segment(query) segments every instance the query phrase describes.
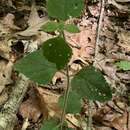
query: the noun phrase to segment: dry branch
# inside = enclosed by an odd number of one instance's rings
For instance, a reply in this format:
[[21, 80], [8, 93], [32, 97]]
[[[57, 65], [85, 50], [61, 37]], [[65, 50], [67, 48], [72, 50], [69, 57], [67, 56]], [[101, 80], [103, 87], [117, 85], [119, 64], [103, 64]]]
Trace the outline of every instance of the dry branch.
[[0, 130], [13, 130], [14, 127], [17, 119], [16, 114], [18, 110], [19, 106], [20, 105], [27, 90], [28, 86], [29, 83], [27, 78], [24, 75], [20, 74], [19, 78], [16, 83], [12, 92], [9, 99], [5, 104], [3, 107], [3, 108], [0, 114]]

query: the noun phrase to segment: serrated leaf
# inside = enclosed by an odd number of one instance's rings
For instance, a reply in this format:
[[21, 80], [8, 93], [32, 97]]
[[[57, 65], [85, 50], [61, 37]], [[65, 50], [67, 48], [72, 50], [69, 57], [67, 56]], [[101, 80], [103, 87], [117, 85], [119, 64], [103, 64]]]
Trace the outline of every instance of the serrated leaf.
[[115, 63], [120, 69], [125, 70], [125, 71], [130, 70], [130, 61], [120, 61]]
[[81, 16], [80, 15], [83, 9], [84, 5], [83, 0], [47, 0], [47, 11], [49, 15], [49, 16], [60, 19], [65, 20], [69, 18], [70, 16], [75, 17]]
[[53, 21], [50, 21], [46, 23], [40, 28], [45, 32], [52, 32], [56, 31], [59, 27], [59, 24], [58, 23]]
[[[75, 91], [71, 91], [69, 94], [67, 105], [66, 111], [67, 113], [71, 113], [76, 114], [74, 113], [79, 113], [81, 108], [81, 104], [80, 100], [81, 98]], [[61, 96], [59, 100], [59, 106], [63, 108], [64, 106], [64, 96]]]
[[112, 95], [111, 89], [110, 88], [108, 84], [100, 71], [96, 70], [95, 68], [90, 66], [91, 67], [86, 67], [80, 70], [74, 77], [71, 82], [72, 87], [75, 91], [79, 92], [77, 93], [84, 97], [87, 97], [87, 99], [92, 100], [97, 100], [101, 102], [106, 101], [110, 99], [111, 99]]
[[66, 24], [68, 25], [64, 25], [66, 26], [64, 27], [66, 31], [70, 32], [71, 33], [77, 33], [81, 31], [79, 29], [76, 25], [72, 24]]
[[41, 128], [39, 129], [42, 130], [59, 130], [59, 125], [58, 125], [56, 120], [52, 119], [45, 121]]
[[68, 44], [64, 39], [60, 37], [55, 37], [57, 38], [53, 38], [48, 40], [44, 42], [42, 47], [43, 51], [43, 54], [47, 60], [51, 62], [56, 64], [58, 70], [61, 69], [63, 69], [67, 63], [68, 63], [70, 58], [71, 58], [72, 53], [72, 49], [70, 48]]
[[43, 55], [42, 52], [42, 50], [38, 50], [36, 51], [31, 53], [27, 55], [23, 58], [19, 60], [15, 63], [15, 69], [20, 72], [22, 73], [32, 80], [40, 84], [46, 84], [50, 82], [53, 76], [57, 70], [56, 66], [55, 64], [48, 61], [46, 59]]

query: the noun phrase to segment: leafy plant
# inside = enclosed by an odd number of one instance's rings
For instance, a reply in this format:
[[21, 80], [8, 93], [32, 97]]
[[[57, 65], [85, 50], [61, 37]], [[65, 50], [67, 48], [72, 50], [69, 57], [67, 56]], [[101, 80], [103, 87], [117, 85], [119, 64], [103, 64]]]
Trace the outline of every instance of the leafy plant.
[[73, 24], [65, 24], [65, 22], [64, 21], [72, 17], [78, 17], [81, 13], [84, 5], [83, 0], [47, 0], [47, 7], [48, 15], [51, 17], [56, 19], [56, 21], [50, 21], [45, 24], [40, 29], [46, 32], [51, 32], [58, 31], [59, 35], [44, 42], [41, 49], [27, 55], [21, 59], [17, 61], [15, 65], [15, 69], [24, 74], [32, 80], [40, 84], [46, 84], [51, 81], [52, 78], [56, 71], [58, 71], [62, 69], [66, 69], [67, 83], [67, 89], [65, 92], [64, 96], [62, 96], [59, 100], [59, 104], [63, 109], [63, 111], [60, 124], [58, 126], [56, 121], [51, 120], [44, 122], [44, 124], [41, 130], [51, 130], [49, 129], [58, 130], [59, 128], [62, 130], [63, 127], [65, 114], [66, 112], [71, 113], [76, 113], [80, 111], [80, 100], [84, 97], [85, 97], [90, 100], [97, 100], [102, 102], [105, 101], [109, 100], [112, 96], [110, 88], [102, 74], [102, 73], [95, 68], [91, 66], [92, 67], [86, 67], [80, 70], [73, 78], [71, 82], [72, 89], [71, 87], [70, 89], [70, 84], [69, 69], [68, 65], [67, 65], [72, 55], [72, 50], [65, 38], [64, 35], [64, 30], [69, 31], [67, 32], [75, 33], [79, 32], [79, 30], [77, 26]]
[[119, 61], [115, 63], [119, 68], [125, 71], [130, 70], [130, 61], [129, 61], [121, 60], [123, 61]]

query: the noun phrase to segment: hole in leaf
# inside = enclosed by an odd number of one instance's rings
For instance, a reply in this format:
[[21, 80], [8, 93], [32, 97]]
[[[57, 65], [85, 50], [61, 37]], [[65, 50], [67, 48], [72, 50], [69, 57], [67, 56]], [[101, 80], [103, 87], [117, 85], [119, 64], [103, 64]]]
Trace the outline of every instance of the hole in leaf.
[[5, 78], [6, 78], [6, 75], [5, 74], [1, 75]]
[[89, 36], [88, 38], [88, 42], [91, 42], [91, 38]]

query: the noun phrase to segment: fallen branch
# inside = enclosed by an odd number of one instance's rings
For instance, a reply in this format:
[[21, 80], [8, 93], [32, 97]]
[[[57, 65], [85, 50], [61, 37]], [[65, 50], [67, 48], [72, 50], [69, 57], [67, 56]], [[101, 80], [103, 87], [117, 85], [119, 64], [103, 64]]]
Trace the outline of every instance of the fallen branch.
[[99, 21], [97, 26], [97, 30], [96, 41], [95, 52], [95, 56], [93, 66], [94, 64], [95, 68], [98, 63], [98, 56], [100, 48], [100, 43], [101, 45], [100, 40], [100, 34], [102, 26], [103, 17], [104, 13], [105, 1], [103, 0], [101, 0], [101, 5], [100, 14]]
[[7, 101], [3, 107], [1, 112], [0, 115], [0, 130], [13, 130], [14, 127], [17, 120], [17, 119], [16, 115], [19, 107], [23, 99], [28, 87], [29, 82], [27, 78], [24, 75], [20, 74], [18, 81], [17, 81], [11, 94], [8, 101]]

